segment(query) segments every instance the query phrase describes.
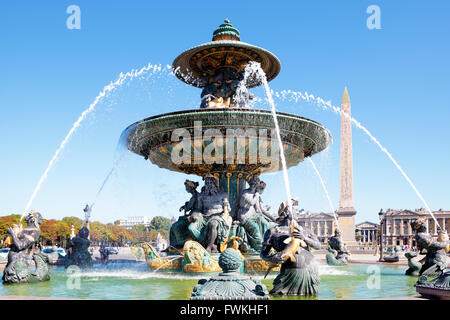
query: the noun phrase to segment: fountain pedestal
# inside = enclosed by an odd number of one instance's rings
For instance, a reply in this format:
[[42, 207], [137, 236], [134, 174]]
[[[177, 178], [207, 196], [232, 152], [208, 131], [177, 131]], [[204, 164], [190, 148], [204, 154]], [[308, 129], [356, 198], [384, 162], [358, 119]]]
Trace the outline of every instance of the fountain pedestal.
[[242, 264], [242, 260], [239, 254], [239, 252], [231, 248], [227, 248], [219, 257], [219, 264], [222, 270], [220, 274], [207, 280], [208, 279], [201, 279], [193, 289], [191, 300], [269, 300], [269, 293], [266, 287], [260, 281], [249, 279], [248, 277], [240, 275], [238, 271]]

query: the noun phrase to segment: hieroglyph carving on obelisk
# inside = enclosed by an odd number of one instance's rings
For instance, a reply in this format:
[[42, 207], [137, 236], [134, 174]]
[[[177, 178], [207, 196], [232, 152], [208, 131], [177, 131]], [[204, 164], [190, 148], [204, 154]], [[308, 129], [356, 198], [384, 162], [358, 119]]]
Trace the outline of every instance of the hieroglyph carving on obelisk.
[[351, 110], [350, 101], [347, 89], [345, 87], [341, 105], [341, 132], [340, 167], [340, 209], [354, 210], [353, 185], [353, 174], [352, 151], [352, 143], [351, 116]]

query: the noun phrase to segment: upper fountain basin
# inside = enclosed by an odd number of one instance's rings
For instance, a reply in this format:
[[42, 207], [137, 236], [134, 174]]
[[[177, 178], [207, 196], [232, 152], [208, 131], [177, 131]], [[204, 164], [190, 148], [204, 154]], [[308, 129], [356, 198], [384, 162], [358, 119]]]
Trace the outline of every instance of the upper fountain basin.
[[[133, 124], [124, 130], [127, 146], [129, 150], [144, 157], [160, 167], [174, 171], [202, 176], [211, 172], [219, 166], [227, 172], [237, 170], [249, 174], [259, 174], [281, 170], [278, 143], [276, 138], [272, 113], [268, 110], [250, 109], [224, 108], [222, 109], [203, 109], [180, 111], [155, 116], [144, 119]], [[317, 122], [295, 115], [278, 112], [277, 115], [282, 143], [288, 168], [299, 164], [303, 159], [327, 148], [332, 141], [330, 131]]]
[[[259, 62], [266, 75], [268, 82], [277, 76], [281, 69], [281, 64], [278, 58], [274, 54], [267, 50], [251, 44], [240, 41], [226, 40], [218, 40], [205, 43], [187, 50], [178, 56], [173, 63], [173, 68], [177, 77], [184, 82], [193, 86], [203, 88], [209, 83], [209, 77], [214, 75], [217, 70], [225, 67], [234, 69], [241, 72], [250, 61], [254, 61]], [[246, 87], [250, 88], [261, 85], [261, 81], [255, 77], [248, 77]]]

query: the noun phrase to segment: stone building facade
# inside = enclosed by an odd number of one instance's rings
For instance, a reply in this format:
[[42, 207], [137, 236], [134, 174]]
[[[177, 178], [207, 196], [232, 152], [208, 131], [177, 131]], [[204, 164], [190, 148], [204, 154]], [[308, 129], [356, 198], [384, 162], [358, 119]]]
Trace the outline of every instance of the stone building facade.
[[[432, 236], [437, 237], [438, 227], [434, 220], [431, 216], [425, 209], [421, 208], [422, 209], [410, 210], [407, 209], [403, 210], [397, 210], [389, 209], [385, 211], [381, 210], [379, 214], [382, 220], [383, 244], [388, 246], [403, 245], [407, 245], [410, 247], [416, 246], [414, 237], [414, 233], [411, 227], [411, 221], [420, 218], [426, 218], [428, 231]], [[433, 211], [433, 213], [441, 227], [446, 230], [450, 231], [450, 211], [446, 211], [442, 209], [437, 211]]]
[[369, 246], [373, 246], [376, 244], [377, 240], [377, 235], [379, 228], [379, 224], [367, 221], [366, 221], [356, 225], [356, 232], [357, 242], [361, 245]]
[[127, 229], [132, 229], [134, 226], [139, 225], [145, 225], [145, 227], [149, 227], [149, 226], [151, 222], [151, 218], [144, 216], [132, 216], [134, 217], [129, 217], [122, 219], [119, 220], [119, 225], [124, 227]]
[[334, 233], [336, 226], [334, 217], [332, 213], [312, 213], [303, 211], [297, 218], [298, 223], [304, 227], [309, 229], [316, 235], [323, 246], [327, 246], [328, 240]]

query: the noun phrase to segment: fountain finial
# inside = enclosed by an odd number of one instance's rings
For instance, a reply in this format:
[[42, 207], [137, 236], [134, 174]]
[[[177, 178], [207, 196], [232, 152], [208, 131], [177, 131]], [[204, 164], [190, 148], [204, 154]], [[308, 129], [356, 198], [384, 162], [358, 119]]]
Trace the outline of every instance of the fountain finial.
[[220, 25], [219, 28], [214, 31], [212, 40], [215, 41], [225, 40], [240, 41], [240, 34], [238, 30], [234, 27], [231, 24], [229, 19], [225, 19], [223, 24]]

